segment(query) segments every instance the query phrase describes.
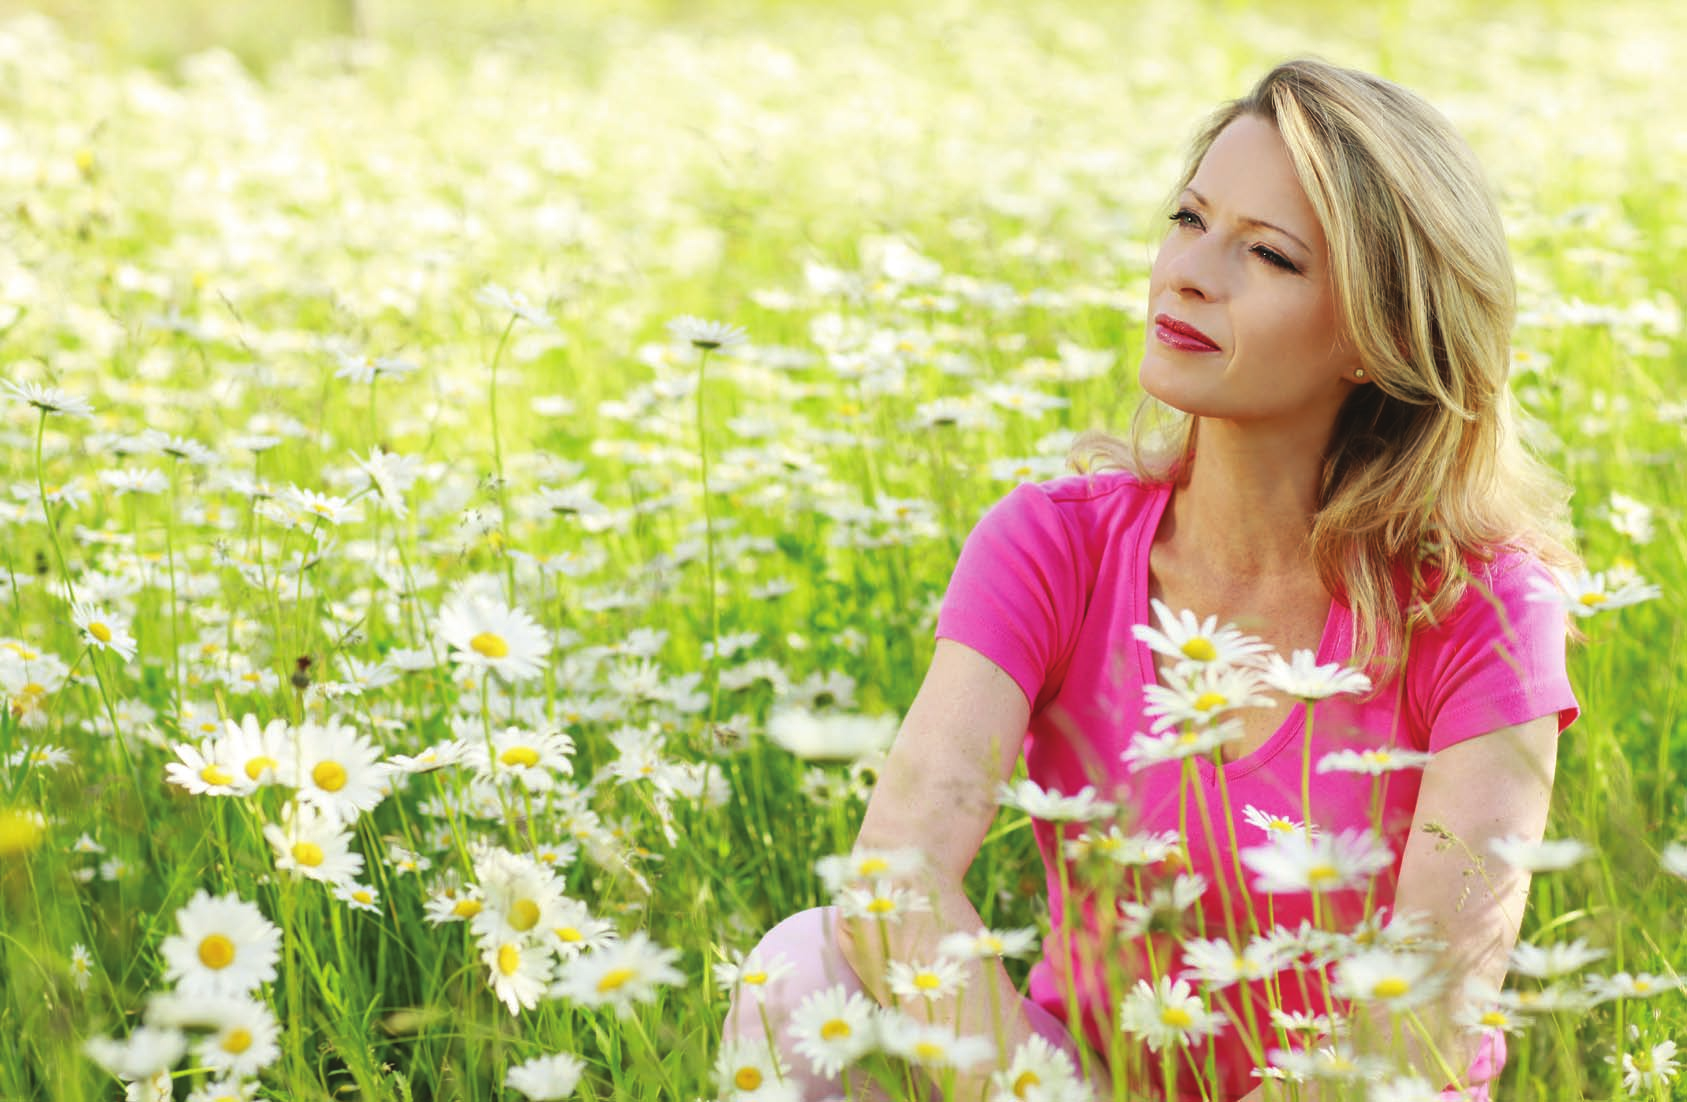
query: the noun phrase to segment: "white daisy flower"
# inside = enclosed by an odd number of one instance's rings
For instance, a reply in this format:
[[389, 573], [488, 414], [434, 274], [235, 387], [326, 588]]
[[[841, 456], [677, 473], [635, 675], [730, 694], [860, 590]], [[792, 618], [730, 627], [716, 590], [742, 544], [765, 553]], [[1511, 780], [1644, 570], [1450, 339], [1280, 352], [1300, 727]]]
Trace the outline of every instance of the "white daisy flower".
[[1160, 863], [1179, 849], [1179, 840], [1175, 831], [1168, 831], [1152, 834], [1128, 833], [1116, 824], [1110, 824], [1105, 832], [1090, 828], [1077, 838], [1063, 842], [1062, 851], [1069, 860], [1077, 860], [1090, 855], [1100, 857], [1121, 868], [1139, 867]]
[[204, 740], [197, 746], [184, 743], [175, 744], [173, 748], [179, 760], [166, 763], [166, 781], [195, 795], [226, 796], [242, 796], [252, 791], [257, 786], [235, 763], [227, 758], [224, 740]]
[[240, 997], [275, 979], [281, 932], [254, 905], [231, 894], [214, 897], [201, 888], [176, 914], [177, 934], [165, 939], [160, 947], [167, 979], [184, 995], [192, 997]]
[[554, 731], [533, 731], [517, 726], [509, 726], [492, 734], [492, 745], [488, 747], [484, 738], [478, 742], [464, 740], [466, 751], [464, 760], [489, 780], [508, 778], [532, 792], [548, 792], [556, 783], [556, 775], [572, 776], [573, 770], [571, 757], [576, 747], [568, 735]]
[[793, 1039], [796, 1052], [809, 1061], [816, 1075], [831, 1079], [837, 1078], [844, 1069], [877, 1048], [876, 1004], [861, 993], [850, 993], [840, 984], [808, 995], [790, 1017], [785, 1034]]
[[955, 959], [941, 959], [928, 963], [914, 963], [890, 961], [886, 978], [891, 990], [900, 998], [923, 998], [929, 1002], [947, 998], [957, 993], [965, 977], [962, 967]]
[[787, 751], [807, 760], [854, 760], [887, 749], [894, 740], [899, 724], [893, 715], [869, 716], [842, 714], [817, 714], [798, 708], [779, 705], [768, 719], [767, 737]]
[[556, 940], [556, 950], [560, 958], [566, 961], [585, 952], [597, 950], [608, 946], [616, 939], [613, 924], [592, 916], [587, 905], [581, 901], [564, 896], [557, 917], [549, 928]]
[[1094, 786], [1087, 785], [1074, 795], [1064, 795], [1053, 790], [1046, 790], [1028, 777], [1011, 785], [1004, 782], [998, 785], [997, 798], [1000, 805], [1022, 811], [1033, 818], [1049, 821], [1090, 821], [1110, 818], [1117, 812], [1114, 804], [1098, 799]]
[[678, 340], [690, 343], [695, 348], [714, 351], [730, 349], [747, 341], [747, 333], [743, 328], [725, 323], [710, 321], [688, 315], [684, 315], [670, 321], [667, 325], [668, 331]]
[[543, 629], [523, 610], [511, 607], [496, 599], [465, 593], [443, 605], [439, 613], [438, 630], [440, 638], [451, 647], [451, 660], [474, 669], [494, 671], [505, 681], [524, 681], [540, 676], [543, 668], [542, 661], [550, 651], [549, 639]]
[[290, 484], [279, 496], [279, 500], [291, 508], [305, 520], [312, 523], [322, 522], [336, 526], [340, 524], [357, 520], [361, 513], [359, 507], [346, 499], [299, 488]]
[[481, 912], [484, 906], [478, 884], [460, 888], [446, 887], [430, 895], [424, 904], [424, 920], [437, 925], [453, 922], [468, 921]]
[[679, 958], [679, 951], [654, 945], [642, 932], [635, 932], [628, 938], [564, 962], [558, 984], [560, 996], [589, 1007], [608, 1005], [621, 1017], [629, 1016], [634, 1003], [651, 1001], [655, 996], [657, 985], [683, 984], [686, 977], [674, 966]]
[[69, 965], [69, 971], [73, 983], [78, 991], [86, 991], [92, 979], [94, 964], [91, 952], [83, 943], [77, 943], [72, 946]]
[[1664, 870], [1668, 873], [1679, 878], [1687, 879], [1687, 845], [1679, 842], [1672, 842], [1665, 845], [1660, 855], [1660, 862]]
[[500, 941], [529, 936], [539, 936], [537, 932], [554, 927], [562, 918], [563, 888], [550, 871], [523, 857], [501, 850], [494, 850], [475, 862], [475, 870], [481, 886], [483, 907], [471, 920], [472, 929], [484, 941]]
[[296, 788], [300, 800], [343, 822], [352, 822], [360, 814], [371, 810], [385, 798], [387, 768], [380, 760], [380, 750], [364, 736], [351, 727], [331, 719], [322, 724], [310, 720], [295, 730], [292, 751], [279, 766], [283, 782]]
[[996, 1047], [988, 1038], [975, 1035], [958, 1035], [953, 1028], [921, 1021], [895, 1010], [881, 1010], [877, 1028], [882, 1049], [921, 1067], [939, 1069], [951, 1068], [964, 1073], [992, 1059]]
[[1490, 848], [1494, 854], [1509, 865], [1532, 872], [1541, 872], [1563, 870], [1593, 854], [1593, 847], [1574, 839], [1532, 841], [1528, 838], [1507, 836], [1490, 840]]
[[1201, 998], [1193, 992], [1189, 983], [1183, 980], [1171, 981], [1170, 977], [1162, 976], [1156, 985], [1152, 986], [1140, 979], [1131, 993], [1125, 997], [1119, 1008], [1120, 1028], [1125, 1032], [1143, 1039], [1154, 1053], [1170, 1045], [1186, 1046], [1218, 1032], [1226, 1023], [1223, 1015], [1208, 1010]]
[[478, 290], [475, 296], [477, 302], [500, 312], [509, 314], [542, 328], [553, 328], [555, 323], [544, 310], [530, 301], [522, 292], [509, 290], [497, 284], [487, 284]]
[[775, 1051], [771, 1050], [765, 1040], [723, 1039], [717, 1054], [714, 1069], [723, 1100], [750, 1102], [801, 1102], [801, 1093], [796, 1084], [787, 1080], [791, 1070]]
[[1013, 958], [1028, 956], [1036, 951], [1039, 936], [1034, 928], [1007, 930], [982, 929], [975, 933], [957, 932], [942, 937], [937, 947], [938, 956], [963, 960], [972, 959]]
[[816, 873], [829, 891], [834, 894], [852, 884], [858, 884], [877, 878], [886, 878], [894, 880], [911, 880], [926, 867], [926, 857], [917, 847], [905, 847], [892, 849], [863, 847], [847, 855], [830, 855], [819, 858], [815, 865]]
[[386, 764], [394, 770], [411, 775], [428, 773], [460, 763], [468, 759], [472, 751], [472, 745], [464, 739], [452, 739], [431, 745], [414, 756], [394, 755], [386, 760]]
[[990, 1078], [990, 1102], [1093, 1102], [1093, 1097], [1082, 1080], [1071, 1056], [1038, 1034], [1033, 1034], [1015, 1050], [1012, 1061], [1007, 1068], [994, 1071]]
[[[1288, 815], [1265, 811], [1250, 804], [1244, 807], [1243, 812], [1244, 821], [1266, 832], [1268, 836], [1278, 833], [1305, 833], [1307, 828], [1304, 823]], [[1317, 829], [1314, 825], [1311, 832], [1317, 834]]]
[[765, 957], [759, 947], [746, 954], [738, 950], [714, 969], [714, 980], [720, 991], [730, 991], [740, 986], [750, 987], [760, 991], [770, 990], [786, 975], [794, 970], [794, 963], [781, 953]]
[[532, 1009], [546, 992], [551, 978], [554, 963], [553, 956], [548, 947], [527, 938], [514, 938], [483, 943], [482, 960], [489, 970], [489, 983], [494, 993], [507, 1007], [513, 1015], [524, 1009]]
[[1204, 895], [1208, 885], [1206, 878], [1199, 874], [1178, 873], [1169, 883], [1162, 882], [1152, 887], [1146, 900], [1121, 900], [1116, 906], [1124, 930], [1128, 936], [1139, 936], [1169, 920], [1176, 921]]
[[850, 885], [837, 894], [836, 902], [845, 918], [856, 919], [869, 919], [882, 922], [894, 923], [908, 913], [930, 911], [930, 903], [926, 898], [889, 880], [876, 880], [870, 886]]
[[145, 1081], [173, 1067], [186, 1051], [187, 1039], [179, 1030], [140, 1026], [122, 1041], [103, 1036], [90, 1037], [84, 1043], [84, 1052], [105, 1070], [118, 1078], [134, 1082]]
[[378, 904], [378, 892], [370, 886], [353, 881], [348, 883], [334, 885], [332, 891], [333, 897], [356, 910], [360, 910], [372, 913], [381, 913]]
[[227, 719], [222, 737], [216, 744], [218, 759], [227, 763], [229, 769], [256, 786], [279, 783], [281, 762], [292, 757], [292, 731], [285, 719], [276, 718], [261, 726], [257, 717], [249, 712], [238, 721]]
[[1336, 835], [1315, 835], [1309, 838], [1299, 833], [1279, 833], [1272, 836], [1266, 845], [1243, 849], [1242, 860], [1256, 875], [1255, 889], [1269, 893], [1321, 892], [1362, 886], [1365, 880], [1392, 864], [1393, 856], [1386, 844], [1369, 830], [1345, 830]]
[[1610, 976], [1584, 976], [1585, 991], [1595, 1004], [1620, 998], [1625, 999], [1649, 998], [1665, 992], [1679, 990], [1684, 982], [1678, 977], [1657, 976], [1647, 973], [1632, 974], [1625, 972], [1620, 972]]
[[1, 384], [14, 400], [30, 405], [44, 414], [57, 414], [80, 418], [92, 418], [92, 408], [86, 399], [69, 394], [61, 389], [26, 381], [2, 380]]
[[1181, 730], [1172, 729], [1156, 735], [1139, 732], [1134, 735], [1128, 748], [1120, 755], [1121, 759], [1133, 772], [1156, 764], [1209, 754], [1214, 750], [1245, 735], [1245, 727], [1237, 720], [1226, 720], [1207, 726], [1188, 726]]
[[223, 999], [201, 1004], [199, 1020], [188, 1024], [208, 1026], [212, 1031], [194, 1043], [195, 1060], [202, 1066], [226, 1076], [244, 1078], [256, 1076], [279, 1057], [279, 1026], [274, 1014], [266, 1004], [250, 999]]
[[1552, 567], [1552, 581], [1533, 577], [1527, 600], [1558, 605], [1574, 616], [1587, 617], [1603, 611], [1635, 604], [1661, 596], [1661, 589], [1628, 572], [1619, 571], [1576, 574]]
[[1498, 992], [1495, 996], [1495, 1002], [1503, 1008], [1525, 1014], [1545, 1014], [1583, 1011], [1591, 1008], [1593, 1003], [1584, 991], [1565, 984], [1552, 984], [1539, 989], [1509, 989]]
[[94, 605], [78, 603], [72, 607], [71, 618], [87, 645], [112, 652], [125, 662], [131, 661], [135, 655], [136, 643], [126, 620], [107, 609]]
[[351, 849], [352, 836], [338, 818], [324, 813], [311, 804], [295, 802], [286, 807], [281, 824], [266, 824], [262, 832], [275, 851], [277, 869], [329, 884], [351, 883], [364, 870], [363, 856]]
[[1211, 664], [1172, 672], [1167, 679], [1169, 684], [1149, 684], [1144, 687], [1144, 714], [1154, 717], [1151, 729], [1155, 734], [1186, 724], [1201, 726], [1214, 724], [1227, 717], [1228, 713], [1244, 707], [1268, 706], [1272, 701], [1260, 691], [1263, 686], [1257, 671], [1242, 667], [1227, 667]]
[[1391, 772], [1425, 767], [1434, 757], [1430, 753], [1392, 747], [1381, 747], [1362, 750], [1344, 750], [1327, 753], [1320, 758], [1316, 765], [1317, 773], [1338, 772], [1362, 774], [1375, 776]]
[[1379, 1057], [1357, 1054], [1346, 1042], [1314, 1049], [1271, 1049], [1267, 1055], [1270, 1066], [1280, 1069], [1290, 1081], [1322, 1080], [1347, 1082], [1362, 1081], [1375, 1082], [1390, 1072], [1391, 1066], [1387, 1060]]
[[1315, 653], [1308, 650], [1296, 650], [1288, 662], [1276, 654], [1271, 655], [1261, 678], [1268, 687], [1303, 701], [1316, 701], [1340, 694], [1362, 694], [1370, 691], [1372, 684], [1368, 676], [1361, 671], [1335, 663], [1319, 665]]
[[506, 1072], [504, 1085], [507, 1089], [517, 1091], [532, 1102], [554, 1102], [569, 1097], [574, 1091], [584, 1071], [584, 1064], [575, 1056], [565, 1053], [559, 1053], [537, 1058], [510, 1067]]
[[1188, 609], [1175, 614], [1161, 600], [1153, 599], [1150, 606], [1159, 622], [1159, 629], [1139, 624], [1132, 627], [1133, 636], [1155, 652], [1173, 659], [1179, 667], [1215, 664], [1229, 666], [1259, 666], [1270, 649], [1267, 644], [1228, 625], [1220, 627], [1216, 615], [1201, 621]]
[[1183, 968], [1179, 978], [1187, 978], [1215, 988], [1222, 988], [1238, 982], [1259, 980], [1286, 967], [1294, 956], [1277, 942], [1263, 938], [1256, 938], [1240, 952], [1225, 939], [1206, 939], [1196, 938], [1183, 942]]
[[1337, 995], [1356, 1001], [1381, 1002], [1392, 1008], [1404, 1008], [1418, 1005], [1438, 993], [1444, 983], [1444, 977], [1431, 973], [1436, 963], [1429, 955], [1386, 949], [1369, 949], [1355, 953], [1338, 962], [1333, 990]]
[[1577, 970], [1609, 955], [1609, 950], [1589, 947], [1584, 939], [1578, 938], [1571, 942], [1542, 946], [1520, 941], [1513, 948], [1509, 957], [1510, 970], [1535, 978], [1551, 978]]
[[1673, 1040], [1665, 1040], [1656, 1045], [1622, 1053], [1621, 1061], [1624, 1089], [1631, 1095], [1646, 1093], [1656, 1094], [1673, 1082], [1680, 1070], [1680, 1064], [1676, 1058], [1677, 1046]]

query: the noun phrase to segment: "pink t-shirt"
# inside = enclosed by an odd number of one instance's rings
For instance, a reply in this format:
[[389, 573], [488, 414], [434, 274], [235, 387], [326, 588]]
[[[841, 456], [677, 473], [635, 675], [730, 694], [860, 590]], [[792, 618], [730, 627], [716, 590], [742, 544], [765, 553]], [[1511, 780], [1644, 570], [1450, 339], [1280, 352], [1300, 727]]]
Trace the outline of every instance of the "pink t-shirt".
[[[939, 613], [934, 636], [967, 644], [1014, 677], [1032, 707], [1024, 752], [1029, 776], [1045, 788], [1072, 795], [1087, 785], [1131, 812], [1134, 832], [1178, 832], [1180, 762], [1130, 770], [1120, 755], [1149, 724], [1143, 712], [1143, 686], [1158, 682], [1151, 651], [1132, 635], [1133, 624], [1154, 624], [1148, 594], [1150, 548], [1172, 489], [1144, 484], [1126, 472], [1108, 472], [1020, 484], [986, 512], [965, 541]], [[1489, 602], [1474, 583], [1451, 616], [1410, 640], [1405, 674], [1371, 697], [1335, 696], [1315, 706], [1311, 762], [1334, 750], [1395, 746], [1433, 752], [1488, 731], [1556, 713], [1561, 732], [1578, 712], [1565, 669], [1566, 619], [1557, 606], [1526, 600], [1530, 578], [1545, 577], [1545, 567], [1520, 552], [1473, 564], [1474, 577], [1496, 600]], [[1195, 768], [1215, 826], [1216, 848], [1207, 842], [1193, 788], [1187, 797], [1190, 859], [1209, 886], [1200, 906], [1208, 927], [1183, 936], [1226, 937], [1221, 876], [1229, 887], [1241, 942], [1248, 940], [1242, 890], [1252, 895], [1261, 928], [1294, 927], [1313, 916], [1307, 893], [1267, 895], [1237, 884], [1224, 817], [1220, 778], [1209, 756], [1199, 756]], [[1312, 772], [1311, 818], [1321, 832], [1368, 827], [1374, 798], [1381, 797], [1383, 835], [1396, 859], [1376, 880], [1372, 909], [1391, 904], [1421, 781], [1417, 769], [1382, 775]], [[1262, 845], [1267, 835], [1242, 817], [1246, 806], [1300, 821], [1305, 707], [1298, 704], [1275, 733], [1256, 750], [1222, 768], [1238, 849]], [[1045, 863], [1053, 933], [1030, 974], [1030, 996], [1069, 1025], [1058, 935], [1065, 906], [1054, 861], [1056, 824], [1033, 819], [1034, 836]], [[1198, 1067], [1215, 1058], [1217, 1098], [1237, 1098], [1259, 1084], [1239, 1031], [1228, 1026], [1209, 1043], [1191, 1049]], [[1105, 1056], [1110, 1008], [1098, 969], [1079, 981], [1081, 1011], [1091, 1043]], [[1320, 664], [1350, 659], [1354, 629], [1348, 608], [1332, 600], [1317, 655]], [[1351, 929], [1364, 914], [1364, 892], [1324, 893], [1325, 928]], [[1318, 983], [1305, 991], [1284, 972], [1281, 1004], [1286, 1010], [1323, 1011]], [[1158, 963], [1175, 978], [1182, 968], [1171, 939], [1154, 936]], [[1129, 975], [1148, 977], [1146, 949], [1139, 940], [1124, 964]], [[1247, 985], [1267, 1041], [1265, 985]], [[1220, 1005], [1242, 1014], [1237, 986], [1219, 993]], [[1074, 926], [1093, 921], [1094, 901], [1074, 909]], [[1179, 1090], [1200, 1097], [1186, 1072]], [[1081, 973], [1077, 944], [1066, 968]], [[1063, 838], [1075, 837], [1082, 825], [1064, 824]]]

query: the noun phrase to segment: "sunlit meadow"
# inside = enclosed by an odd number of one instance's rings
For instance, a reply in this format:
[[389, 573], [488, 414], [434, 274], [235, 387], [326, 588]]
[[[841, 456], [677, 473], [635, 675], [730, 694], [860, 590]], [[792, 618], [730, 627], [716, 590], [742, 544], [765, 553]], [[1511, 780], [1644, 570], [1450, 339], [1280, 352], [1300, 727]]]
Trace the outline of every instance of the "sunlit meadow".
[[[742, 956], [782, 916], [836, 899], [816, 862], [849, 852], [881, 757], [929, 662], [938, 601], [971, 524], [1019, 481], [1058, 477], [1077, 430], [1126, 425], [1159, 209], [1196, 120], [1286, 56], [1311, 53], [1403, 81], [1442, 108], [1471, 140], [1500, 194], [1519, 274], [1514, 387], [1537, 447], [1567, 476], [1588, 571], [1564, 597], [1588, 637], [1571, 656], [1583, 716], [1562, 741], [1550, 838], [1587, 844], [1508, 858], [1538, 863], [1519, 959], [1487, 1012], [1514, 1029], [1500, 1099], [1670, 1097], [1687, 1018], [1683, 1000], [1687, 549], [1682, 271], [1687, 269], [1686, 27], [1667, 6], [1603, 5], [1595, 12], [1388, 5], [1365, 15], [1301, 4], [1272, 15], [1229, 7], [806, 6], [470, 21], [388, 15], [357, 39], [243, 30], [242, 50], [133, 48], [89, 22], [0, 21], [0, 901], [0, 1098], [203, 1098], [779, 1098], [781, 1068], [718, 1044], [733, 982], [777, 982], [777, 969]], [[1049, 932], [1026, 808], [1055, 807], [1037, 792], [1006, 802], [966, 884], [991, 930]], [[1207, 1012], [1208, 975], [1175, 1002], [1126, 1002], [1125, 1030], [1172, 1053]], [[1422, 1097], [1392, 1070], [1336, 1059], [1281, 1062], [1332, 1097]], [[995, 1098], [1068, 1098], [1059, 1070], [1002, 1054]], [[893, 1090], [930, 1085], [873, 1050], [863, 1060]], [[959, 1041], [908, 1051], [935, 1073], [972, 1055]], [[1395, 978], [1366, 989], [1380, 1004], [1420, 979], [1402, 946]], [[1156, 1059], [1115, 1096], [1143, 1097], [1158, 1084]]]

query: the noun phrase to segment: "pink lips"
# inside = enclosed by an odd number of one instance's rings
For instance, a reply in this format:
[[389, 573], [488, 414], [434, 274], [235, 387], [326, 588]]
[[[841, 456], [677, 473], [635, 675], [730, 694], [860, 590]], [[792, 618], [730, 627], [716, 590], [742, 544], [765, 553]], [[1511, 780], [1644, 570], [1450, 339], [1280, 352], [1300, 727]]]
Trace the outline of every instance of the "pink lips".
[[1206, 352], [1219, 351], [1219, 346], [1199, 330], [1166, 314], [1160, 314], [1155, 317], [1155, 335], [1158, 340], [1170, 347], [1185, 351]]

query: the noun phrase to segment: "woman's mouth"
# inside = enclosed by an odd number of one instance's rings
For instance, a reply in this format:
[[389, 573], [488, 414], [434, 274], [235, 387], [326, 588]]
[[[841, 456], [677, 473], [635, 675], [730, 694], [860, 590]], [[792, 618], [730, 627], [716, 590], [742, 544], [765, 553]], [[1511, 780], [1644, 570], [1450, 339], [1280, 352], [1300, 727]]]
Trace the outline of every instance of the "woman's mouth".
[[1197, 329], [1165, 314], [1155, 316], [1155, 337], [1163, 344], [1176, 350], [1194, 352], [1215, 352], [1220, 350], [1218, 346]]

